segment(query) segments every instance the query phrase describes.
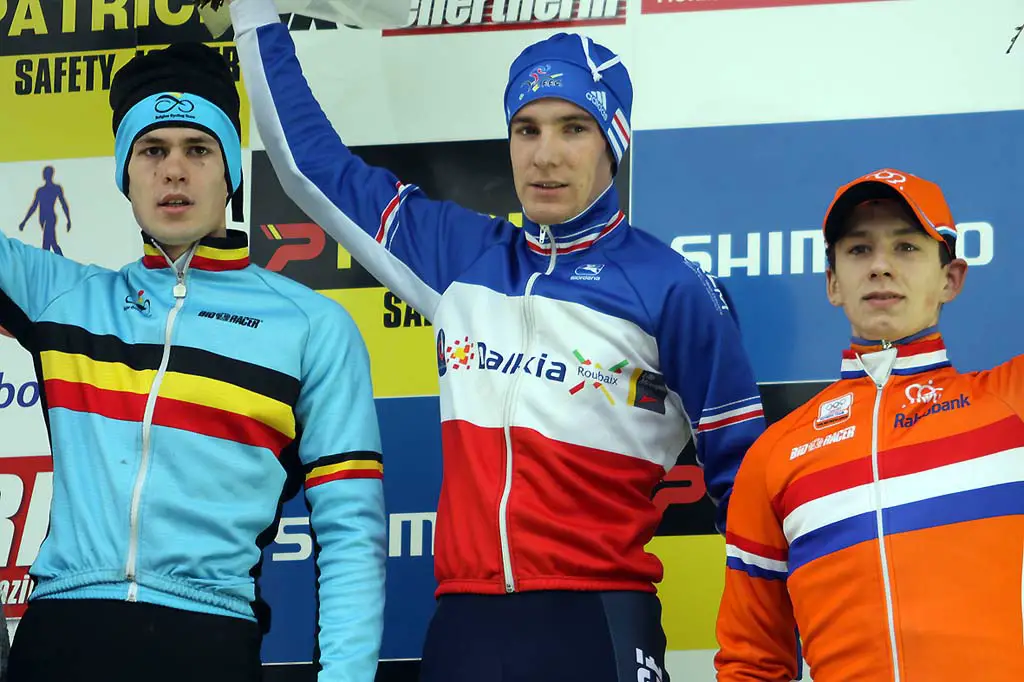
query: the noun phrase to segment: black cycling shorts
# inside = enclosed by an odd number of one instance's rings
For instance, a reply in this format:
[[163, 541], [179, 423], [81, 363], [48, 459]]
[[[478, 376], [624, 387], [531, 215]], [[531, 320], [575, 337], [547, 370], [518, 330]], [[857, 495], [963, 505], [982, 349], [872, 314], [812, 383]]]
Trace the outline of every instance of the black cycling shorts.
[[11, 650], [7, 682], [68, 682], [76, 680], [92, 680], [110, 682], [260, 682], [262, 675], [260, 656], [261, 633], [257, 623], [245, 619], [197, 613], [148, 604], [113, 600], [77, 600], [41, 599], [30, 603], [16, 630]]
[[669, 682], [664, 667], [666, 641], [661, 622], [661, 606], [656, 594], [633, 592], [585, 592], [555, 591], [517, 593], [510, 595], [442, 595], [427, 632], [419, 682]]

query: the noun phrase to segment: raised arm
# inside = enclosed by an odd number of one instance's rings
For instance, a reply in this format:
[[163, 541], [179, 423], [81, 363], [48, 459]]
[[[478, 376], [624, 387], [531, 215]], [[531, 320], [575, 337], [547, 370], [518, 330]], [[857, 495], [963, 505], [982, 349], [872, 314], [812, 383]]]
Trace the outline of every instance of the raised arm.
[[303, 74], [290, 33], [277, 14], [273, 0], [234, 0], [230, 7], [239, 57], [256, 124], [276, 173], [288, 197], [382, 283], [430, 319], [440, 296], [452, 281], [493, 244], [511, 238], [515, 229], [510, 223], [471, 211], [454, 203], [431, 200], [418, 187], [406, 184], [385, 169], [369, 166], [347, 148], [320, 107]]
[[999, 396], [1020, 418], [1024, 420], [1024, 355], [1018, 355], [989, 370], [979, 372], [978, 377], [979, 382], [988, 390]]
[[26, 325], [36, 321], [50, 303], [62, 294], [68, 291], [92, 272], [99, 272], [99, 268], [83, 265], [72, 260], [29, 245], [0, 233], [0, 299], [0, 321], [19, 341], [24, 341]]

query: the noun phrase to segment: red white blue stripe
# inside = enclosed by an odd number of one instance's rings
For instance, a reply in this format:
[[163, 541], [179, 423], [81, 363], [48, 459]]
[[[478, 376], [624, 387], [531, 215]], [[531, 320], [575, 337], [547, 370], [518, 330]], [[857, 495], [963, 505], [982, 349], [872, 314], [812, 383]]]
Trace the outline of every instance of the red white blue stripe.
[[759, 396], [755, 396], [719, 406], [705, 409], [702, 413], [697, 428], [698, 433], [704, 433], [759, 418], [763, 416], [763, 407]]
[[630, 143], [631, 137], [631, 131], [627, 120], [621, 109], [617, 109], [606, 132], [606, 136], [611, 146], [617, 162], [621, 161]]
[[[897, 351], [897, 358], [890, 372], [895, 375], [911, 375], [936, 369], [951, 366], [944, 343], [941, 339], [922, 341], [896, 347]], [[869, 376], [859, 356], [868, 353], [859, 353], [851, 348], [843, 351], [841, 374], [841, 379], [855, 379]]]
[[882, 499], [884, 533], [888, 535], [997, 516], [1024, 514], [1024, 435], [1020, 430], [1017, 416], [943, 439], [941, 445], [932, 440], [878, 453], [879, 481], [874, 481], [871, 457], [861, 458], [810, 474], [794, 482], [772, 502], [776, 513], [783, 521], [783, 531], [790, 546], [789, 567], [792, 572], [813, 561], [879, 536], [875, 499]]
[[771, 580], [787, 580], [789, 569], [786, 549], [775, 548], [752, 541], [727, 531], [726, 536], [726, 563], [729, 568], [742, 571], [753, 577]]
[[397, 222], [402, 203], [411, 191], [417, 188], [413, 185], [408, 185], [400, 182], [396, 184], [396, 194], [387, 205], [381, 215], [379, 228], [375, 236], [376, 241], [383, 244], [387, 247], [386, 241], [390, 241], [390, 235], [393, 234], [393, 228]]
[[[556, 238], [555, 242], [558, 254], [570, 253], [582, 250], [591, 246], [599, 240], [610, 234], [625, 221], [625, 215], [619, 210], [606, 223], [591, 227], [571, 235]], [[552, 243], [547, 240], [542, 242], [539, 237], [526, 231], [525, 235], [530, 249], [536, 253], [549, 254], [552, 249]]]

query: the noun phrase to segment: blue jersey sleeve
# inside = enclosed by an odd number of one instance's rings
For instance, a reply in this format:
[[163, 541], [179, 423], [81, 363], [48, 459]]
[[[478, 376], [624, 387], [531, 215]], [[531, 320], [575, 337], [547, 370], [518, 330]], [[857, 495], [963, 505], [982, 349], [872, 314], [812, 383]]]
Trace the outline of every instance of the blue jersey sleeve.
[[694, 431], [698, 464], [702, 467], [709, 495], [717, 507], [716, 525], [719, 532], [725, 533], [728, 503], [736, 473], [746, 452], [766, 428], [759, 389], [742, 341], [733, 311], [714, 279], [702, 271], [697, 264], [683, 258], [683, 273], [670, 288], [657, 323], [657, 339], [667, 385], [680, 396]]
[[[3, 308], [12, 306], [30, 322], [36, 321], [46, 308], [62, 294], [70, 290], [90, 274], [102, 271], [97, 266], [87, 266], [51, 252], [34, 247], [0, 233], [0, 288], [6, 301], [0, 301], [0, 316], [10, 324], [15, 312]], [[16, 329], [9, 329], [15, 336], [19, 336]]]
[[451, 202], [430, 199], [417, 186], [406, 184], [388, 170], [368, 165], [345, 146], [320, 106], [302, 72], [291, 35], [277, 15], [273, 0], [235, 0], [230, 6], [239, 58], [256, 125], [276, 174], [289, 198], [344, 248], [377, 279], [431, 320], [442, 292], [491, 245], [510, 238], [516, 228], [507, 221], [477, 213]]
[[315, 309], [303, 362], [300, 394], [295, 410], [301, 429], [298, 453], [305, 471], [305, 494], [311, 508], [311, 526], [318, 545], [319, 642], [321, 670], [318, 680], [336, 682], [372, 682], [375, 676], [382, 636], [385, 593], [385, 513], [383, 489], [383, 465], [379, 429], [374, 402], [368, 351], [354, 321], [342, 307], [326, 299], [323, 306]]

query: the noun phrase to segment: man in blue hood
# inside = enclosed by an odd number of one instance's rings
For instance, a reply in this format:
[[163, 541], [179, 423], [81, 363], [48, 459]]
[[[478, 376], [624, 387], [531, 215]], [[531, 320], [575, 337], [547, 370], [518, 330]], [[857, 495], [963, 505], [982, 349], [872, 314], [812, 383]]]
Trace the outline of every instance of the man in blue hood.
[[530, 681], [607, 682], [663, 681], [666, 643], [655, 584], [664, 576], [661, 561], [646, 549], [661, 519], [652, 494], [687, 445], [694, 444], [722, 532], [733, 478], [746, 449], [765, 428], [759, 393], [731, 311], [713, 279], [663, 242], [628, 224], [612, 181], [630, 144], [631, 81], [619, 57], [582, 35], [559, 33], [526, 48], [511, 65], [504, 100], [514, 181], [524, 211], [523, 227], [433, 198], [384, 169], [368, 165], [344, 145], [312, 94], [273, 0], [233, 0], [230, 9], [243, 73], [260, 136], [286, 194], [383, 284], [428, 318], [435, 327], [444, 475], [437, 512], [435, 569], [438, 605], [425, 640], [420, 678], [426, 682]]

